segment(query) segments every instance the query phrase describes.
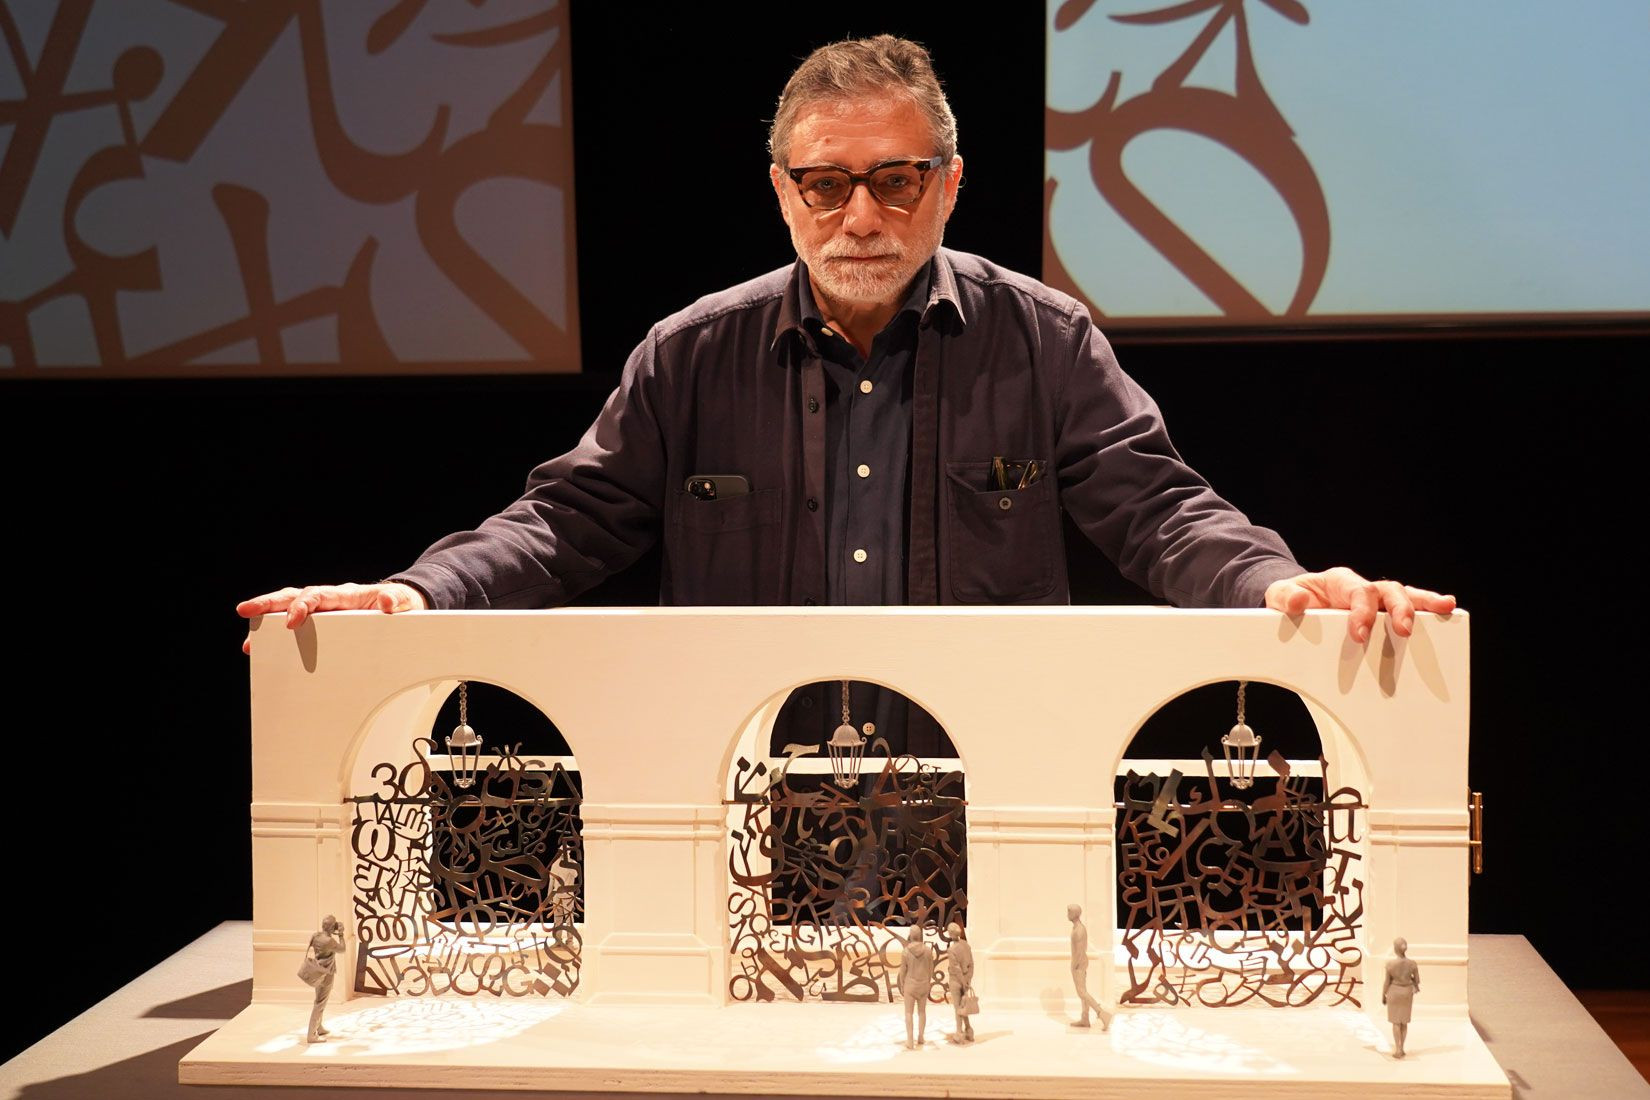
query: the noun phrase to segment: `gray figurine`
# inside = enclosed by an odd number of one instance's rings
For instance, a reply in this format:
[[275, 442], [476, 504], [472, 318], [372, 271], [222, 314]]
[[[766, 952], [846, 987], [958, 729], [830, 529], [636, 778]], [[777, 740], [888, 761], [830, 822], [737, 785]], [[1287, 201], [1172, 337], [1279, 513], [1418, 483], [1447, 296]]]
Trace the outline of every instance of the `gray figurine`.
[[1382, 1003], [1387, 1006], [1387, 1017], [1392, 1027], [1395, 1058], [1401, 1059], [1405, 1057], [1404, 1044], [1411, 1016], [1413, 997], [1419, 989], [1419, 966], [1407, 956], [1407, 941], [1401, 937], [1394, 940], [1393, 948], [1396, 956], [1386, 964], [1382, 993]]
[[323, 919], [320, 930], [311, 937], [303, 963], [298, 972], [300, 979], [314, 988], [315, 995], [306, 1038], [307, 1043], [324, 1042], [329, 1032], [322, 1024], [322, 1016], [335, 979], [337, 967], [336, 955], [344, 950], [343, 926], [334, 916], [328, 915]]
[[1088, 959], [1087, 954], [1088, 937], [1086, 928], [1081, 920], [1082, 908], [1076, 904], [1070, 904], [1067, 911], [1068, 919], [1072, 922], [1071, 943], [1071, 969], [1075, 988], [1082, 1007], [1082, 1016], [1073, 1026], [1087, 1028], [1091, 1026], [1090, 1009], [1099, 1017], [1102, 1031], [1109, 1030], [1111, 1016], [1087, 990]]
[[[936, 958], [934, 951], [923, 937], [923, 927], [920, 922], [911, 928], [904, 946], [901, 963], [898, 973], [898, 982], [904, 1003], [905, 1021], [907, 1036], [906, 1049], [910, 1050], [922, 1044], [926, 1023], [926, 1006], [934, 975]], [[917, 1022], [913, 1040], [913, 1011], [915, 1011]]]
[[955, 1013], [956, 1025], [952, 1038], [956, 1043], [974, 1042], [975, 1035], [970, 1016], [978, 1010], [978, 1001], [973, 985], [974, 963], [971, 945], [966, 941], [964, 930], [959, 922], [952, 921], [946, 930], [951, 942], [948, 948], [950, 997]]

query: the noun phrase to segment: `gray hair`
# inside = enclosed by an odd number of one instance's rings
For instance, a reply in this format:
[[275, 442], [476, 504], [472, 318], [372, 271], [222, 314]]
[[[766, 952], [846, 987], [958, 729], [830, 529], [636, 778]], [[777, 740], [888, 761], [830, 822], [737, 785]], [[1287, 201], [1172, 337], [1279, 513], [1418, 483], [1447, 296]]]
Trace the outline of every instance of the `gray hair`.
[[935, 144], [934, 151], [948, 162], [956, 153], [957, 125], [926, 49], [916, 42], [885, 34], [869, 38], [842, 41], [818, 48], [808, 56], [791, 76], [781, 94], [769, 134], [769, 149], [774, 164], [787, 168], [791, 132], [802, 110], [819, 103], [889, 95], [906, 96], [928, 120]]

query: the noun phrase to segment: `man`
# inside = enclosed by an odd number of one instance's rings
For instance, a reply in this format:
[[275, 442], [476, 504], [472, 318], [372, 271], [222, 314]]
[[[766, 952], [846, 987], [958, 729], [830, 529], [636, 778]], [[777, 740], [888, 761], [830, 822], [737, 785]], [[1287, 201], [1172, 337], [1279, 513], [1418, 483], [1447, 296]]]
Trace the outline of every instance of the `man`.
[[243, 617], [282, 612], [294, 630], [314, 611], [558, 606], [664, 540], [662, 604], [1066, 603], [1069, 597], [1060, 527], [1062, 510], [1135, 582], [1179, 606], [1266, 606], [1294, 615], [1311, 608], [1350, 608], [1349, 635], [1362, 643], [1383, 608], [1400, 636], [1409, 634], [1417, 611], [1450, 612], [1454, 598], [1388, 581], [1367, 581], [1346, 567], [1306, 573], [1274, 532], [1252, 525], [1178, 458], [1152, 401], [1123, 373], [1084, 309], [1067, 296], [980, 258], [939, 248], [962, 175], [955, 123], [924, 49], [909, 41], [883, 36], [817, 49], [787, 82], [772, 126], [770, 179], [800, 262], [710, 297], [655, 326], [630, 358], [619, 386], [577, 448], [535, 469], [520, 500], [478, 528], [442, 539], [405, 572], [386, 582], [289, 588], [240, 603]]
[[1081, 921], [1082, 908], [1076, 904], [1070, 904], [1067, 911], [1068, 919], [1073, 925], [1070, 938], [1071, 952], [1071, 970], [1075, 989], [1082, 1008], [1080, 1019], [1073, 1023], [1075, 1027], [1088, 1028], [1092, 1026], [1090, 1016], [1091, 1009], [1100, 1017], [1102, 1031], [1109, 1030], [1111, 1016], [1087, 989], [1088, 964], [1088, 936], [1085, 924]]
[[955, 1028], [951, 1039], [958, 1043], [972, 1043], [976, 1037], [970, 1017], [977, 1008], [977, 995], [973, 994], [974, 960], [971, 946], [960, 921], [951, 921], [945, 931], [950, 944], [947, 948], [949, 992], [955, 1015]]
[[313, 986], [314, 997], [306, 1035], [306, 1043], [322, 1043], [330, 1033], [322, 1024], [323, 1014], [335, 980], [337, 968], [336, 956], [345, 949], [342, 923], [336, 917], [329, 915], [322, 919], [320, 930], [312, 935], [307, 949], [305, 968], [300, 971], [300, 977]]

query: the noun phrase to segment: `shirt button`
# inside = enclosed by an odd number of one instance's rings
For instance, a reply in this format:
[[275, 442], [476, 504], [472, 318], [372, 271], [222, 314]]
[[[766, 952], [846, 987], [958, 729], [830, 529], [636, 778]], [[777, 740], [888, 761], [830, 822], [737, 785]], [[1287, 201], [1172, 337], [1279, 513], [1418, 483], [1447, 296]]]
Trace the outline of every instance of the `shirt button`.
[[867, 559], [868, 555], [865, 549], [856, 549], [853, 553], [854, 560], [859, 563], [864, 563]]
[[819, 410], [819, 403], [816, 397], [809, 397], [808, 402], [808, 411], [811, 413], [817, 413]]
[[1013, 504], [1012, 499], [1008, 496], [1004, 496], [999, 499], [998, 505], [1000, 509], [1006, 511], [1011, 509]]
[[862, 393], [867, 394], [871, 393], [874, 387], [872, 382], [869, 380], [862, 380], [859, 384], [859, 388]]
[[859, 464], [856, 471], [859, 477], [864, 478], [869, 477], [871, 471], [869, 466], [865, 464]]
[[818, 503], [816, 498], [808, 498], [806, 501], [806, 506], [809, 511], [817, 511], [818, 507]]

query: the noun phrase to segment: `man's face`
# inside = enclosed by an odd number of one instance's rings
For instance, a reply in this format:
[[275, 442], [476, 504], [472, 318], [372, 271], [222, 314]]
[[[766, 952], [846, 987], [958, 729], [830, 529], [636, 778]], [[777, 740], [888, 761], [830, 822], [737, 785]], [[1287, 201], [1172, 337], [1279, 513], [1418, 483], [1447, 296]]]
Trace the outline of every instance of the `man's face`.
[[[882, 205], [864, 185], [855, 186], [846, 204], [832, 211], [806, 206], [791, 178], [777, 165], [770, 174], [798, 256], [806, 263], [815, 286], [833, 301], [844, 304], [897, 306], [916, 274], [938, 250], [963, 169], [960, 156], [930, 172], [922, 197], [910, 205], [895, 207]], [[817, 104], [801, 112], [792, 130], [788, 167], [835, 166], [859, 175], [887, 161], [927, 159], [935, 154], [930, 126], [915, 105], [903, 96]]]

